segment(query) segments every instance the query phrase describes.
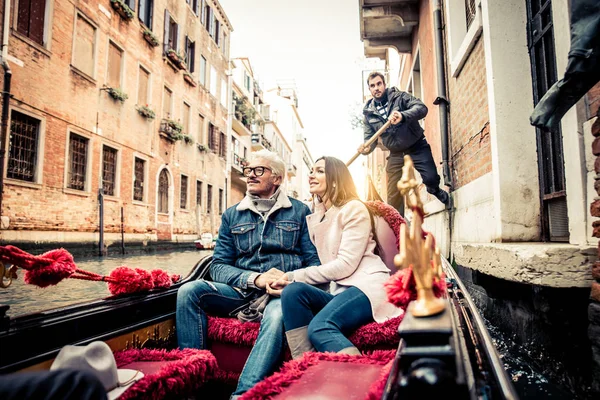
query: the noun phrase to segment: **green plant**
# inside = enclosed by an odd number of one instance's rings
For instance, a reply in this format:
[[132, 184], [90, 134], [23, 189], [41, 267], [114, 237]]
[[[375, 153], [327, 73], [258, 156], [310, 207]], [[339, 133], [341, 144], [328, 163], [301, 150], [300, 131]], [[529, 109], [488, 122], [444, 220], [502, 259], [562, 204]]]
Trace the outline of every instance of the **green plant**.
[[111, 88], [110, 86], [107, 90], [108, 94], [115, 100], [122, 102], [124, 102], [127, 98], [128, 100], [128, 96], [122, 89], [118, 88]]
[[188, 145], [193, 143], [193, 139], [192, 138], [190, 135], [182, 134], [184, 142]]
[[196, 83], [193, 75], [187, 71], [184, 71], [183, 75], [185, 80], [189, 83], [194, 86], [196, 86]]
[[150, 119], [154, 119], [156, 115], [154, 111], [146, 104], [147, 105], [137, 105], [136, 109], [140, 115], [146, 118]]
[[167, 54], [171, 60], [179, 64], [184, 65], [185, 65], [185, 57], [179, 52], [173, 49], [168, 49]]
[[121, 0], [111, 0], [111, 4], [114, 9], [124, 18], [128, 20], [129, 20], [133, 18], [135, 14], [133, 10], [126, 4]]
[[147, 42], [153, 46], [155, 47], [159, 45], [160, 44], [158, 38], [150, 29], [146, 28], [145, 28], [142, 34]]
[[209, 149], [204, 145], [202, 144], [198, 144], [197, 147], [200, 152], [205, 152]]

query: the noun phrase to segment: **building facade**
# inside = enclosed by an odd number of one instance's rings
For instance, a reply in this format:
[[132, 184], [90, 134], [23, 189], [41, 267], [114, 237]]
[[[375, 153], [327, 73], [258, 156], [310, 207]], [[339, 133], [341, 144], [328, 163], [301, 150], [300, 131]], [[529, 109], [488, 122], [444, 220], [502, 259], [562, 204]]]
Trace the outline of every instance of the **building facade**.
[[[589, 271], [597, 256], [597, 241], [593, 236], [594, 225], [586, 208], [597, 196], [594, 184], [595, 170], [591, 144], [594, 137], [589, 133], [598, 108], [597, 92], [592, 91], [564, 116], [559, 129], [552, 131], [538, 129], [530, 125], [529, 116], [545, 92], [565, 72], [570, 43], [568, 3], [548, 0], [511, 0], [506, 2], [449, 0], [443, 2], [426, 0], [381, 2], [360, 0], [361, 32], [366, 55], [385, 60], [390, 83], [422, 99], [430, 110], [423, 123], [442, 181], [453, 195], [454, 209], [448, 212], [435, 200], [424, 197], [426, 213], [425, 228], [434, 233], [443, 253], [452, 259], [473, 289], [472, 295], [479, 300], [484, 314], [544, 359], [541, 368], [565, 381], [573, 391], [590, 378], [590, 363], [583, 367], [576, 357], [591, 359], [587, 338], [587, 304], [592, 277]], [[375, 153], [370, 161], [372, 178], [377, 182], [377, 167], [383, 155]], [[575, 348], [567, 349], [563, 342], [576, 343]]]
[[6, 243], [97, 243], [102, 229], [106, 247], [121, 240], [121, 229], [126, 242], [191, 241], [203, 232], [216, 233], [226, 202], [228, 179], [228, 129], [230, 117], [229, 40], [232, 27], [219, 3], [213, 0], [191, 0], [187, 2], [152, 0], [99, 1], [72, 3], [44, 0], [36, 3], [20, 0], [11, 11], [3, 55], [12, 71], [8, 127], [4, 144], [7, 150], [4, 168], [1, 238]]

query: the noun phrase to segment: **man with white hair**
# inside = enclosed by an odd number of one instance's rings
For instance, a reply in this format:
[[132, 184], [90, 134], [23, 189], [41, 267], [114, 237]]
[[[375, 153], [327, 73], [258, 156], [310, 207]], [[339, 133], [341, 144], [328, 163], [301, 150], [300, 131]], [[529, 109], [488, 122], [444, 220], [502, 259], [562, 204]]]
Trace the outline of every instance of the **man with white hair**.
[[[313, 265], [320, 265], [317, 252], [309, 237], [306, 218], [310, 211], [305, 204], [282, 193], [281, 188], [286, 165], [276, 153], [264, 150], [253, 153], [253, 159], [242, 171], [247, 180], [247, 194], [241, 202], [227, 209], [223, 216], [210, 270], [212, 281], [202, 280], [187, 283], [179, 289], [177, 300], [176, 323], [179, 348], [194, 348], [205, 349], [207, 340], [207, 312], [212, 315], [226, 316], [247, 304], [263, 292], [267, 285], [280, 277], [286, 272]], [[265, 308], [258, 337], [240, 377], [234, 397], [244, 393], [265, 377], [274, 371], [282, 357], [284, 348], [284, 332], [280, 298], [272, 298]]]

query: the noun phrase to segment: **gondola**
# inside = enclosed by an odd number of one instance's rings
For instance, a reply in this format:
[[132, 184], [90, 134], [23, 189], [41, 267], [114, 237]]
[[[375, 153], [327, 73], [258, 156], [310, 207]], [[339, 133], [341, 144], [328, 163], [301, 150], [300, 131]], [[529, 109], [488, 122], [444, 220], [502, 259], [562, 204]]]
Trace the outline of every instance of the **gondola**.
[[[349, 338], [364, 354], [355, 356], [326, 353], [306, 353], [301, 359], [284, 362], [280, 370], [259, 383], [241, 398], [246, 399], [295, 399], [317, 397], [323, 399], [410, 399], [416, 398], [489, 399], [517, 399], [516, 394], [483, 321], [465, 287], [448, 261], [433, 253], [432, 236], [421, 231], [422, 215], [416, 212], [409, 231], [405, 223], [399, 229], [400, 256], [396, 261], [397, 265], [410, 263], [410, 267], [399, 271], [410, 271], [418, 289], [416, 300], [402, 292], [404, 315], [380, 324], [373, 323], [359, 329]], [[177, 350], [174, 327], [177, 290], [184, 283], [197, 279], [210, 279], [209, 269], [212, 256], [206, 256], [197, 263], [190, 274], [169, 287], [144, 293], [114, 296], [104, 299], [13, 318], [7, 316], [8, 306], [0, 306], [0, 374], [48, 369], [60, 349], [67, 344], [85, 345], [95, 341], [105, 341], [114, 352], [118, 367], [134, 367], [143, 371], [146, 376], [125, 392], [124, 397], [140, 399], [185, 398], [227, 399], [233, 390], [258, 331], [258, 323], [241, 323], [237, 319], [209, 317], [209, 349], [193, 353]], [[430, 296], [437, 287], [442, 297]], [[400, 279], [410, 279], [405, 273]]]

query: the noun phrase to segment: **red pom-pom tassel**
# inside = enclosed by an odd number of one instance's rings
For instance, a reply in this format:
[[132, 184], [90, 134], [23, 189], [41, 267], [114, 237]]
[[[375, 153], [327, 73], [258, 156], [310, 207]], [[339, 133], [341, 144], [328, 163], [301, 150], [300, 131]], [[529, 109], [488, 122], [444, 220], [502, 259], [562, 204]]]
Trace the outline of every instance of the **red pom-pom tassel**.
[[108, 289], [112, 295], [127, 294], [142, 292], [151, 290], [153, 287], [152, 275], [148, 272], [142, 269], [136, 268], [135, 270], [126, 266], [122, 266], [112, 270], [109, 276], [110, 280], [108, 284]]
[[[416, 300], [417, 298], [416, 282], [413, 273], [412, 265], [409, 267], [398, 271], [384, 284], [389, 302], [401, 308], [405, 309], [411, 301]], [[433, 292], [436, 297], [442, 297], [446, 291], [446, 287], [444, 275], [439, 278], [435, 278], [432, 287]]]
[[31, 265], [31, 269], [27, 270], [24, 276], [25, 283], [33, 284], [43, 288], [51, 285], [55, 285], [64, 279], [69, 277], [75, 272], [77, 268], [72, 256], [67, 250], [61, 248], [61, 249], [52, 250], [45, 253], [38, 258], [43, 259], [51, 259], [53, 262], [46, 264], [39, 262]]

